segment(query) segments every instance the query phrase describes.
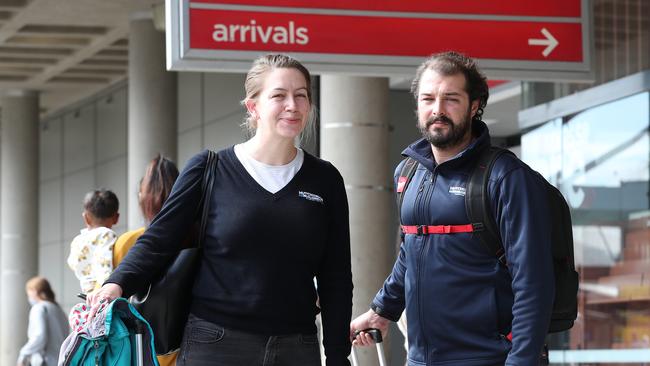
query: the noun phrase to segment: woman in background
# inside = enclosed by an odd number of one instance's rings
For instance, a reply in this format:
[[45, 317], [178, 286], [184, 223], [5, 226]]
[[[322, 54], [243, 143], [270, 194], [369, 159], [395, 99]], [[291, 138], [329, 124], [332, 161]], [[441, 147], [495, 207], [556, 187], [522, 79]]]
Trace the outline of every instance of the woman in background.
[[150, 161], [146, 168], [144, 177], [142, 178], [138, 192], [138, 202], [145, 221], [145, 226], [134, 230], [129, 231], [121, 235], [116, 242], [113, 253], [113, 268], [116, 268], [136, 241], [144, 232], [151, 222], [161, 209], [169, 194], [179, 174], [177, 167], [171, 160], [159, 154]]
[[[158, 154], [155, 158], [150, 161], [146, 169], [145, 174], [140, 183], [138, 194], [138, 202], [145, 221], [145, 226], [122, 234], [116, 241], [113, 252], [113, 268], [116, 268], [148, 226], [161, 209], [165, 201], [166, 201], [179, 174], [177, 167], [171, 160]], [[165, 355], [157, 355], [160, 366], [171, 366], [175, 365], [178, 352]]]
[[26, 292], [31, 308], [29, 313], [28, 334], [28, 342], [21, 348], [18, 359], [17, 365], [24, 366], [56, 365], [58, 361], [59, 351], [62, 343], [68, 335], [69, 331], [68, 319], [60, 307], [55, 300], [55, 295], [48, 281], [43, 277], [34, 277], [26, 282]]

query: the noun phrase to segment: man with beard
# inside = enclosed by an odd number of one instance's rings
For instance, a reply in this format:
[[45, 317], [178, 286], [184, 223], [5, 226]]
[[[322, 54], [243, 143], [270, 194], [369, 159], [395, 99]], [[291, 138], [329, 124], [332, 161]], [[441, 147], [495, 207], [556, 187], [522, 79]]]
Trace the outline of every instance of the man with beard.
[[[417, 102], [418, 127], [424, 136], [404, 150], [403, 155], [417, 161], [417, 169], [405, 189], [406, 178], [401, 174], [404, 161], [397, 167], [395, 175], [396, 192], [402, 193], [400, 217], [402, 232], [402, 243], [399, 256], [390, 275], [372, 302], [371, 309], [351, 322], [351, 335], [369, 328], [379, 328], [385, 336], [390, 321], [397, 321], [405, 309], [407, 317], [409, 349], [407, 365], [526, 366], [542, 364], [540, 356], [549, 325], [554, 296], [549, 211], [542, 178], [512, 154], [501, 154], [495, 162], [488, 183], [489, 210], [500, 232], [505, 251], [506, 265], [501, 264], [496, 255], [487, 250], [473, 231], [480, 229], [470, 224], [465, 205], [467, 181], [479, 158], [490, 146], [489, 131], [481, 117], [489, 95], [486, 81], [473, 60], [455, 52], [447, 52], [431, 56], [418, 69], [411, 88]], [[367, 332], [360, 332], [354, 341], [355, 345], [371, 345], [373, 340]], [[512, 341], [507, 335], [512, 332]]]

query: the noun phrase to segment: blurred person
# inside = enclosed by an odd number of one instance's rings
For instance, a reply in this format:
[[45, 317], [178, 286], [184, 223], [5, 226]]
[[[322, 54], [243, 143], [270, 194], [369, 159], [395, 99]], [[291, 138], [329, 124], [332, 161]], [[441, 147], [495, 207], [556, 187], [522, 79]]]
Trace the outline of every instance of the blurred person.
[[31, 307], [29, 314], [28, 332], [28, 341], [20, 350], [17, 362], [17, 366], [29, 366], [56, 365], [58, 360], [59, 352], [62, 343], [69, 332], [69, 328], [66, 316], [55, 300], [55, 295], [48, 281], [43, 277], [34, 277], [26, 282], [26, 294]]
[[161, 209], [165, 201], [166, 201], [179, 174], [178, 169], [173, 161], [160, 154], [150, 161], [146, 168], [145, 173], [140, 183], [138, 191], [138, 203], [145, 222], [145, 226], [127, 232], [119, 236], [114, 246], [112, 265], [116, 268], [136, 241], [144, 232]]
[[[145, 221], [145, 226], [134, 230], [129, 231], [119, 236], [114, 246], [113, 255], [113, 265], [116, 269], [120, 263], [137, 240], [144, 232], [161, 209], [164, 203], [167, 199], [178, 176], [179, 172], [175, 164], [169, 159], [160, 154], [150, 161], [146, 168], [144, 176], [140, 183], [138, 191], [138, 202]], [[178, 353], [174, 352], [167, 355], [157, 355], [160, 366], [169, 366], [175, 364]]]
[[86, 227], [71, 241], [71, 249], [67, 261], [69, 267], [74, 271], [75, 275], [80, 282], [81, 291], [86, 294], [100, 287], [113, 270], [113, 248], [118, 235], [111, 228], [118, 223], [119, 215], [119, 201], [116, 195], [110, 190], [100, 189], [86, 193], [83, 202], [84, 209], [82, 216]]

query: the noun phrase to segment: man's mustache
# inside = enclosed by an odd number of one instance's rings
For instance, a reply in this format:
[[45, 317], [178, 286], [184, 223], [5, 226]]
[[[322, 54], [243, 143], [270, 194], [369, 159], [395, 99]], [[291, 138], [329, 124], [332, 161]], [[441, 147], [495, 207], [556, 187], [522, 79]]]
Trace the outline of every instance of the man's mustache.
[[453, 121], [449, 118], [447, 116], [441, 115], [443, 116], [437, 116], [429, 118], [426, 123], [426, 128], [428, 128], [433, 124], [438, 122], [440, 123], [444, 123], [452, 125], [453, 123]]

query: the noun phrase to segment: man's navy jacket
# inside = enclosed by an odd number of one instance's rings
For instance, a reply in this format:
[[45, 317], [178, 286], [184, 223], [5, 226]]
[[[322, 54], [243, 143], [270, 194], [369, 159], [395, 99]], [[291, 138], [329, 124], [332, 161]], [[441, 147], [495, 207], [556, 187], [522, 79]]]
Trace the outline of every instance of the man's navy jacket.
[[[543, 178], [514, 156], [502, 154], [495, 163], [488, 185], [491, 208], [506, 250], [507, 267], [500, 264], [495, 254], [488, 251], [473, 233], [416, 235], [404, 234], [399, 256], [391, 273], [373, 301], [372, 308], [382, 316], [396, 321], [406, 309], [409, 342], [408, 365], [449, 365], [480, 366], [507, 365], [528, 366], [537, 365], [549, 324], [554, 295], [554, 282], [547, 201]], [[404, 194], [400, 216], [402, 225], [461, 225], [470, 223], [465, 208], [465, 194], [468, 179], [479, 151], [491, 144], [486, 124], [474, 122], [472, 129], [476, 138], [469, 147], [450, 160], [438, 165], [434, 161], [430, 144], [422, 138], [404, 150], [403, 155], [411, 157], [420, 163]], [[395, 178], [397, 182], [403, 161], [396, 169]], [[504, 336], [513, 331], [512, 343]]]

